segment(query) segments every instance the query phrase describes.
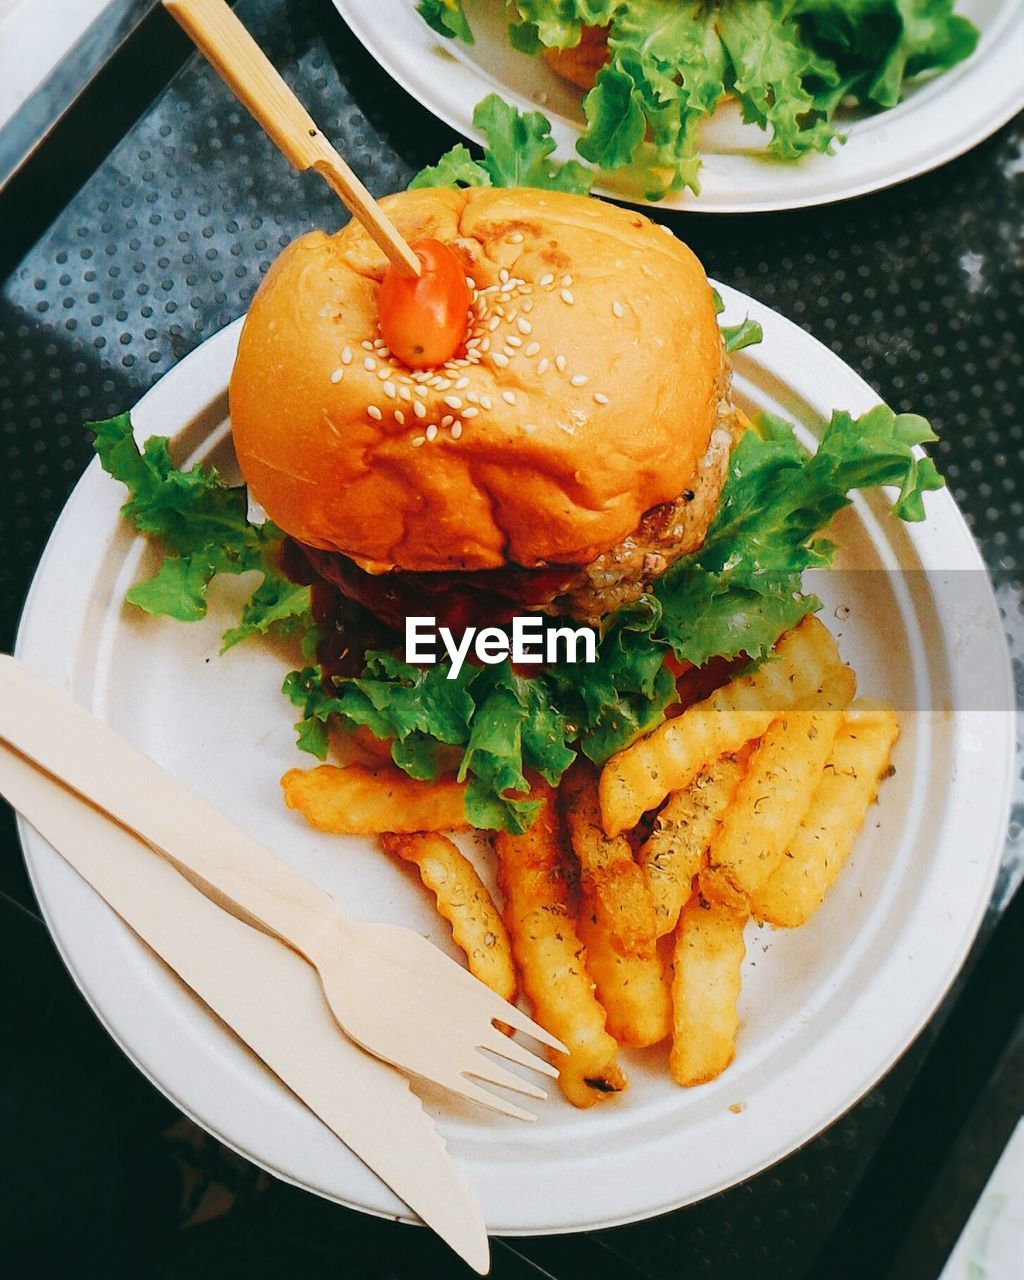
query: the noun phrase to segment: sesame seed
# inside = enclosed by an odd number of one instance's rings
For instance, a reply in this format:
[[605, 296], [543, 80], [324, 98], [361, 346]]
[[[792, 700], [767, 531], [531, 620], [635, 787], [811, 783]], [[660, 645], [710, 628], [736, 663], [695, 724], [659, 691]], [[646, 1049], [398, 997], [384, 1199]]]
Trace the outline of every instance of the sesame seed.
[[367, 408], [367, 413], [373, 420], [378, 421], [382, 420], [382, 411], [375, 405], [369, 405]]
[[522, 307], [523, 313], [531, 313], [534, 305], [531, 299], [528, 298], [523, 301]]
[[386, 380], [383, 385], [383, 389], [386, 395], [390, 398], [394, 398], [396, 394], [396, 388], [394, 382], [390, 380]]
[[462, 390], [470, 385], [470, 378], [463, 376], [456, 380], [455, 385], [456, 390]]
[[456, 440], [460, 438], [462, 434], [463, 426], [462, 422], [457, 420], [453, 424], [451, 428], [451, 437]]
[[492, 316], [487, 323], [487, 328], [490, 332], [494, 332], [498, 327], [500, 323], [500, 318], [497, 316]]
[[609, 402], [609, 397], [603, 393], [595, 392], [593, 398], [595, 402], [601, 405], [607, 405]]
[[532, 333], [532, 326], [530, 322], [521, 316], [517, 322], [517, 327], [520, 333], [524, 335], [528, 335]]
[[517, 348], [522, 345], [522, 339], [515, 335], [509, 335], [506, 340], [507, 344], [512, 347]]
[[385, 344], [382, 338], [379, 337], [373, 340], [372, 345], [374, 350], [379, 351], [385, 349]]
[[342, 367], [338, 367], [330, 374], [330, 381], [334, 384], [340, 383], [344, 375], [344, 370]]
[[346, 345], [341, 354], [341, 360], [343, 365], [349, 365], [352, 360], [352, 352], [350, 347]]
[[658, 225], [660, 230], [670, 236], [674, 236], [674, 234], [670, 227], [664, 224], [655, 224]]
[[411, 441], [412, 446], [417, 448], [422, 446], [425, 442], [425, 436], [415, 436]]
[[499, 281], [503, 284], [509, 282], [509, 273], [507, 269], [503, 268], [499, 271]]
[[499, 292], [503, 294], [510, 294], [517, 290], [518, 281], [510, 280], [506, 280], [500, 287]]
[[391, 370], [387, 365], [382, 365], [377, 371], [377, 376], [380, 381], [383, 382], [390, 378]]
[[524, 355], [528, 357], [532, 357], [538, 354], [541, 348], [541, 343], [534, 341], [529, 344], [524, 350]]
[[396, 409], [394, 412], [395, 421], [401, 426], [405, 426], [405, 415], [402, 410]]
[[422, 401], [417, 400], [413, 402], [413, 411], [416, 417], [423, 419], [426, 415], [426, 408], [422, 402]]
[[436, 439], [438, 433], [438, 429], [437, 425], [432, 423], [426, 428], [425, 435], [426, 440], [430, 442]]
[[494, 363], [500, 368], [506, 367], [508, 363], [508, 357], [499, 352], [495, 352], [492, 356]]
[[454, 417], [451, 415], [445, 415], [441, 420], [441, 427], [449, 427], [454, 421]]
[[467, 340], [466, 345], [467, 351], [476, 349], [480, 346], [482, 339], [478, 337]]
[[468, 288], [472, 290], [475, 289], [475, 282], [468, 274], [465, 278], [465, 282]]
[[479, 409], [471, 405], [462, 412], [462, 419], [470, 419], [478, 415]]
[[492, 409], [492, 402], [489, 396], [484, 395], [480, 397], [480, 403], [483, 408], [488, 411]]
[[568, 288], [572, 285], [573, 281], [573, 277], [568, 274], [562, 276], [561, 281], [561, 285]]
[[456, 410], [461, 409], [463, 403], [461, 398], [455, 395], [445, 395], [443, 399], [445, 404], [449, 407]]
[[449, 390], [452, 385], [451, 379], [446, 378], [439, 378], [435, 385], [437, 391], [442, 392]]
[[556, 367], [559, 372], [564, 372], [567, 364], [566, 358], [562, 353], [555, 356], [555, 363]]
[[480, 395], [475, 391], [468, 391], [466, 398], [471, 404], [480, 404]]
[[373, 345], [371, 341], [364, 339], [361, 344], [362, 348], [367, 351], [373, 351]]
[[412, 389], [414, 394], [422, 399], [426, 397], [429, 393], [428, 388], [425, 386], [420, 384], [413, 387]]
[[563, 288], [560, 292], [561, 300], [567, 305], [573, 305], [574, 301], [574, 294], [567, 288]]
[[624, 314], [624, 309], [621, 303], [615, 300], [612, 305], [612, 311], [616, 318], [622, 318]]
[[543, 357], [538, 363], [536, 371], [538, 375], [543, 375], [550, 366], [550, 362], [547, 357]]
[[478, 351], [482, 353], [490, 350], [491, 342], [490, 337], [485, 337], [480, 342]]
[[553, 285], [555, 277], [550, 272], [541, 277], [538, 283], [540, 287], [548, 287]]
[[377, 367], [377, 362], [371, 356], [366, 356], [363, 362], [364, 368], [368, 371], [374, 371]]
[[412, 400], [412, 391], [407, 381], [398, 387], [399, 396], [407, 402]]
[[514, 406], [516, 402], [516, 398], [513, 392], [509, 390], [504, 390], [502, 393], [503, 400], [510, 406]]
[[520, 232], [513, 232], [508, 238], [510, 243], [514, 243], [516, 244], [523, 243], [525, 236]]
[[572, 386], [579, 387], [586, 385], [589, 380], [588, 375], [576, 374], [571, 377], [570, 381]]

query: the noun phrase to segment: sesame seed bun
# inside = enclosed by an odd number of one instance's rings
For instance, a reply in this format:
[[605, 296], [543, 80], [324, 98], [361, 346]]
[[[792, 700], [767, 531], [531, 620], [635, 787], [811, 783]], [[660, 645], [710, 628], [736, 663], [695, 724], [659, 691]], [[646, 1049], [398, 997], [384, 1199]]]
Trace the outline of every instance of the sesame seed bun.
[[455, 248], [476, 288], [466, 353], [437, 371], [411, 371], [389, 356], [378, 333], [377, 293], [387, 260], [356, 223], [332, 237], [318, 231], [299, 238], [281, 254], [258, 291], [244, 327], [229, 389], [235, 450], [252, 494], [279, 526], [306, 546], [342, 552], [371, 573], [399, 569], [423, 571], [587, 563], [635, 529], [646, 511], [686, 491], [708, 447], [721, 393], [723, 356], [710, 287], [698, 261], [685, 246], [641, 215], [590, 198], [530, 189], [420, 189], [389, 197], [382, 204], [408, 239], [435, 237]]

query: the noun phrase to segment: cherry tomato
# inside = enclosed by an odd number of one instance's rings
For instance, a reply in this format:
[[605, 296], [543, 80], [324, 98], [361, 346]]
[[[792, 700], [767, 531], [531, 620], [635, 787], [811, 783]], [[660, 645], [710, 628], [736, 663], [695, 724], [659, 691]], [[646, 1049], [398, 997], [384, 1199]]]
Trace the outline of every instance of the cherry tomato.
[[461, 263], [450, 248], [436, 239], [423, 239], [410, 244], [423, 266], [419, 277], [404, 276], [390, 263], [379, 290], [379, 321], [381, 334], [390, 351], [407, 366], [418, 369], [441, 366], [455, 354], [465, 339], [472, 298]]

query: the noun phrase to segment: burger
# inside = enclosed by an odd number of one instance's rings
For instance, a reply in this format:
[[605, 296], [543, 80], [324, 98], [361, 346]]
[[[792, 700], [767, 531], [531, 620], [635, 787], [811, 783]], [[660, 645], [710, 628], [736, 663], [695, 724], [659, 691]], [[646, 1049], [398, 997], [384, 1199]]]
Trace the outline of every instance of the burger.
[[393, 351], [382, 331], [381, 299], [389, 261], [355, 222], [334, 236], [314, 231], [287, 247], [266, 276], [247, 315], [229, 388], [234, 447], [251, 496], [289, 537], [285, 558], [290, 575], [315, 585], [321, 614], [334, 620], [364, 610], [367, 626], [400, 629], [408, 616], [433, 615], [442, 625], [499, 624], [527, 610], [594, 623], [644, 594], [675, 561], [699, 548], [715, 512], [739, 429], [712, 289], [697, 258], [683, 243], [641, 214], [588, 198], [543, 189], [417, 189], [386, 198], [382, 205], [409, 243], [439, 242], [454, 254], [465, 282], [467, 314], [455, 351], [440, 363], [415, 368]]

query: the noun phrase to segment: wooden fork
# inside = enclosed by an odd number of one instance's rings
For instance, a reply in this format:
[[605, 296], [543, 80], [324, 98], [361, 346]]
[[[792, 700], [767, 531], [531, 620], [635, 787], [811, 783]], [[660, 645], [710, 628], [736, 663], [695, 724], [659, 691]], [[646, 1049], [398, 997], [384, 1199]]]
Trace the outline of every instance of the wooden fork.
[[526, 1120], [534, 1116], [483, 1086], [497, 1086], [536, 1100], [547, 1096], [536, 1085], [499, 1065], [495, 1057], [555, 1077], [558, 1070], [496, 1028], [495, 1021], [524, 1032], [550, 1048], [566, 1052], [560, 1042], [419, 935], [397, 926], [359, 923], [348, 917], [329, 894], [308, 880], [63, 693], [12, 657], [0, 654], [0, 739], [142, 838], [217, 904], [289, 944], [316, 968], [336, 1021], [355, 1042], [382, 1060], [504, 1114]]

